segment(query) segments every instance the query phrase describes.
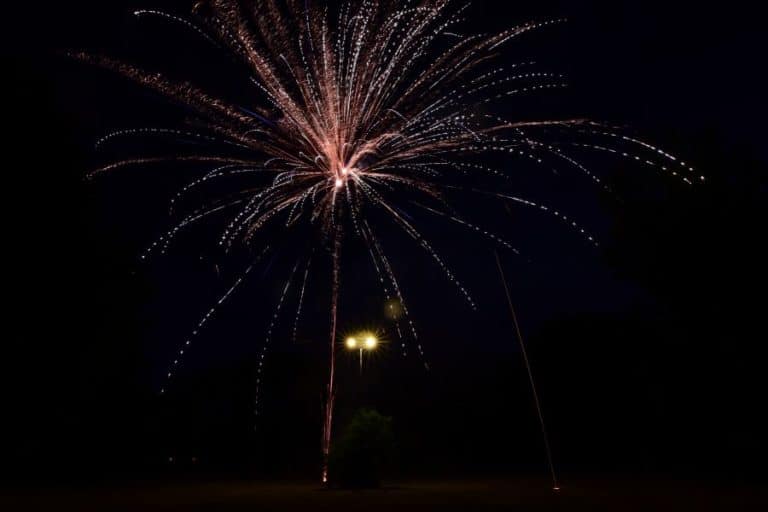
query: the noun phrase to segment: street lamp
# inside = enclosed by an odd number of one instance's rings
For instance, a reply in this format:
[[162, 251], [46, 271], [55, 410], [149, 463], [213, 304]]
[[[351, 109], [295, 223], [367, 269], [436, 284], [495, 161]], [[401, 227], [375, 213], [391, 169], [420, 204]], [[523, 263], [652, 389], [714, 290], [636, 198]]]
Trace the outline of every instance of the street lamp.
[[373, 335], [369, 334], [365, 334], [359, 337], [349, 337], [346, 341], [346, 347], [350, 350], [359, 350], [359, 356], [360, 372], [362, 375], [363, 369], [363, 355], [364, 351], [372, 351], [376, 349], [378, 345], [378, 339]]

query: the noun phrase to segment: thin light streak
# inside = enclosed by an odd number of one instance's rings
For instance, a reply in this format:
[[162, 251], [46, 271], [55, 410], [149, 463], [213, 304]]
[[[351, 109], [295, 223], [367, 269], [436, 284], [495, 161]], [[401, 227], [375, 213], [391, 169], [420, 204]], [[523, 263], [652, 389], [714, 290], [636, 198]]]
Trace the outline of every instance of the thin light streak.
[[207, 312], [198, 323], [196, 327], [184, 341], [178, 350], [166, 376], [166, 384], [160, 390], [161, 395], [165, 393], [168, 384], [183, 361], [183, 357], [190, 347], [192, 343], [199, 335], [202, 329], [213, 317], [218, 310], [242, 284], [257, 264], [269, 250], [269, 246], [267, 246], [236, 280], [234, 283]]
[[552, 451], [539, 396], [536, 385], [527, 351], [526, 346], [518, 321], [509, 288], [498, 253], [494, 251], [495, 258], [503, 285], [515, 331], [527, 372], [544, 442], [546, 454], [553, 484], [552, 490], [557, 491], [561, 489], [559, 483], [553, 459]]

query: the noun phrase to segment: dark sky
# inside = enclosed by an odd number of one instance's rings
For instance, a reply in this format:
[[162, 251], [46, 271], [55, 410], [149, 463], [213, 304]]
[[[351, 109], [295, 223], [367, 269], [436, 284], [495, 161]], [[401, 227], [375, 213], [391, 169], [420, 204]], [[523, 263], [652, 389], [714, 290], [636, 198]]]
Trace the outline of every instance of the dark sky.
[[[517, 242], [524, 256], [503, 256], [523, 327], [528, 336], [559, 460], [571, 470], [699, 470], [746, 474], [766, 452], [764, 400], [765, 228], [766, 180], [764, 35], [757, 10], [746, 2], [715, 3], [644, 1], [474, 2], [469, 30], [498, 30], [533, 18], [568, 17], [568, 25], [542, 31], [511, 47], [509, 59], [532, 58], [571, 77], [571, 92], [520, 106], [522, 112], [586, 116], [625, 126], [696, 165], [711, 180], [703, 186], [688, 190], [648, 170], [600, 158], [589, 163], [618, 193], [610, 199], [573, 180], [526, 179], [520, 186], [535, 197], [557, 204], [591, 227], [603, 244], [597, 250], [553, 221], [520, 210], [490, 220]], [[169, 398], [155, 396], [171, 354], [237, 275], [238, 266], [218, 270], [192, 250], [201, 238], [188, 238], [178, 250], [146, 266], [136, 256], [166, 225], [165, 204], [185, 178], [182, 168], [139, 170], [86, 184], [82, 176], [100, 161], [92, 142], [114, 128], [176, 123], [184, 112], [118, 77], [66, 60], [57, 50], [84, 48], [122, 56], [204, 80], [229, 79], [228, 68], [182, 31], [155, 23], [139, 23], [128, 14], [136, 7], [155, 7], [184, 12], [190, 1], [37, 2], [11, 8], [3, 36], [4, 202], [6, 312], [3, 366], [9, 468], [39, 470], [76, 455], [89, 474], [95, 460], [115, 469], [120, 458], [141, 469], [171, 453], [206, 453], [231, 465], [247, 461], [268, 473], [310, 468], [316, 443], [327, 321], [326, 277], [312, 290], [297, 346], [289, 342], [290, 313], [277, 331], [262, 420], [252, 418], [254, 364], [279, 290], [294, 260], [284, 251], [259, 270], [204, 332]], [[394, 416], [404, 447], [422, 447], [407, 463], [426, 471], [453, 461], [455, 471], [539, 469], [543, 462], [533, 412], [490, 249], [475, 238], [427, 221], [427, 230], [482, 306], [473, 314], [429, 262], [401, 238], [389, 242], [433, 369], [424, 374], [415, 355], [404, 362], [393, 347], [383, 352], [364, 379], [356, 379], [348, 360], [340, 380], [343, 410], [367, 404]], [[341, 328], [381, 327], [392, 340], [373, 277], [352, 253], [344, 280]]]

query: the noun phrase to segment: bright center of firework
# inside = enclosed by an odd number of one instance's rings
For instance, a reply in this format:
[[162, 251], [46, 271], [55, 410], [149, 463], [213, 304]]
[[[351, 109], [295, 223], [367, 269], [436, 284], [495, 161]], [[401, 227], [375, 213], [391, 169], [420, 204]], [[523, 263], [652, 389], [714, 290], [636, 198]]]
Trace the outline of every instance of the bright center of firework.
[[366, 348], [371, 349], [375, 348], [377, 344], [377, 341], [375, 337], [371, 336], [370, 336], [366, 338], [365, 342]]
[[343, 187], [349, 177], [354, 171], [353, 169], [345, 165], [344, 165], [339, 168], [335, 178], [335, 186], [337, 189]]
[[356, 338], [352, 337], [351, 337], [346, 340], [346, 344], [349, 349], [353, 349], [357, 348], [358, 343]]

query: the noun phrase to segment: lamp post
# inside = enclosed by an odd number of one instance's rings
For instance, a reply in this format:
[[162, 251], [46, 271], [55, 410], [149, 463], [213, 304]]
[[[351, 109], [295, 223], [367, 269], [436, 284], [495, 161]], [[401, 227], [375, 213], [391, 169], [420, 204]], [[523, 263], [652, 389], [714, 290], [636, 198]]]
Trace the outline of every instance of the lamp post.
[[360, 373], [362, 376], [363, 368], [363, 359], [364, 351], [372, 351], [376, 349], [378, 345], [378, 340], [374, 335], [368, 334], [364, 334], [364, 335], [357, 337], [356, 336], [350, 337], [346, 340], [346, 346], [350, 351], [355, 350], [359, 351], [359, 361]]

